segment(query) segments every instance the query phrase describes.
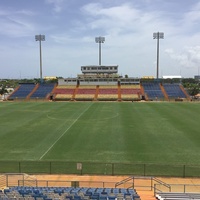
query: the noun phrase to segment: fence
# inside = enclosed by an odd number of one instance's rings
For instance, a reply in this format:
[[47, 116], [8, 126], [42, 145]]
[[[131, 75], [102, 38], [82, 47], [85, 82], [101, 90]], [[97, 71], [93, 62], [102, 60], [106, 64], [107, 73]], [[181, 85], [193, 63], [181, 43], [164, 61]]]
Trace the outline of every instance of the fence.
[[0, 173], [17, 173], [40, 174], [65, 174], [88, 175], [115, 175], [148, 176], [154, 176], [187, 177], [200, 177], [200, 166], [186, 165], [179, 165], [167, 164], [169, 165], [161, 164], [142, 164], [120, 163], [102, 163], [88, 162], [78, 163], [74, 162], [52, 161], [0, 161]]

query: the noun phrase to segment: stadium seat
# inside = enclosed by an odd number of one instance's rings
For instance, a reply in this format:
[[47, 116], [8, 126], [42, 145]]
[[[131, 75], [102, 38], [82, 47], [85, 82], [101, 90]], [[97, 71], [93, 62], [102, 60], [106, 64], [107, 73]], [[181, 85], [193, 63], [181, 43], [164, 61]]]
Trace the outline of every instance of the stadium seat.
[[170, 99], [183, 98], [187, 98], [183, 91], [181, 89], [179, 84], [170, 84], [164, 83], [166, 84], [163, 84], [165, 90], [169, 98]]
[[39, 98], [44, 98], [49, 94], [51, 93], [54, 87], [54, 84], [40, 84], [36, 91], [29, 97], [32, 98], [37, 98], [41, 99]]
[[160, 87], [160, 83], [156, 82], [152, 82], [148, 83], [142, 83], [143, 89], [144, 87], [144, 92], [148, 95], [148, 99], [151, 100], [155, 100], [164, 99], [164, 95]]
[[25, 99], [33, 90], [36, 86], [36, 85], [32, 83], [30, 84], [21, 84], [18, 90], [13, 92], [9, 97], [8, 99], [10, 100], [17, 99]]
[[[126, 200], [124, 199], [130, 200], [134, 200], [135, 197], [138, 197], [137, 193], [132, 189], [131, 190], [129, 189], [130, 193], [128, 193], [127, 194], [127, 190], [121, 190], [117, 188], [88, 188], [80, 187], [82, 188], [68, 187], [36, 187], [25, 187], [22, 186], [18, 187], [12, 187], [8, 189], [5, 189], [4, 192], [0, 192], [0, 199], [7, 199], [16, 198], [15, 196], [17, 195], [17, 199], [25, 199], [30, 200], [32, 199], [37, 200], [41, 199], [45, 200], [56, 199], [80, 200]], [[126, 192], [126, 193], [122, 193], [122, 191]]]

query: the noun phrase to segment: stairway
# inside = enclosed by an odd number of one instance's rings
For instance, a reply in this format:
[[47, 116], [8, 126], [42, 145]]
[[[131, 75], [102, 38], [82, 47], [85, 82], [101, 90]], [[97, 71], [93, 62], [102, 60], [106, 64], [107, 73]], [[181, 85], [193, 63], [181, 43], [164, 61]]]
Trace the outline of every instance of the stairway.
[[95, 100], [99, 99], [98, 98], [99, 89], [99, 85], [96, 86], [96, 87]]
[[121, 100], [121, 88], [119, 84], [118, 87], [118, 100]]
[[169, 98], [162, 84], [160, 84], [160, 87], [163, 94], [166, 100], [169, 101]]
[[141, 191], [137, 191], [138, 195], [139, 195], [141, 200], [156, 200], [156, 198], [154, 196], [154, 192], [153, 191], [149, 191], [143, 190]]

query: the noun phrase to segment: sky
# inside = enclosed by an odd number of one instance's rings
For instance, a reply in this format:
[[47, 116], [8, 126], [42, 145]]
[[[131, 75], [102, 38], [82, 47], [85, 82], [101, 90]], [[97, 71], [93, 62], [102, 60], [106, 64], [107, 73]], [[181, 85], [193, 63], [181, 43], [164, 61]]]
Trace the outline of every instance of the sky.
[[159, 77], [166, 76], [181, 76], [184, 78], [192, 78], [200, 73], [200, 0], [0, 0], [0, 78], [16, 79], [33, 78], [40, 78], [40, 55], [39, 42], [35, 40], [35, 35], [45, 35], [45, 41], [41, 42], [42, 50], [42, 72], [43, 76], [54, 76], [66, 78], [76, 77], [78, 73], [81, 74], [81, 66], [99, 64], [99, 44], [95, 42], [95, 38], [100, 36], [105, 37], [105, 41], [101, 46], [101, 65], [118, 65], [118, 71], [119, 75], [140, 78], [144, 76], [152, 76], [156, 77], [157, 69], [157, 40], [153, 38], [153, 33], [164, 32], [164, 39], [159, 39]]

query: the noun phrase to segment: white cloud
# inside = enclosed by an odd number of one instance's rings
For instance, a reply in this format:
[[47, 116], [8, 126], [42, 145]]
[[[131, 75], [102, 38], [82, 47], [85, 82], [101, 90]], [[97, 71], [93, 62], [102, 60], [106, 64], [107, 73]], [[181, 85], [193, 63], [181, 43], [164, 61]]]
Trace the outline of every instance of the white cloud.
[[34, 24], [29, 21], [29, 17], [35, 16], [36, 13], [35, 13], [30, 10], [23, 9], [21, 10], [15, 10], [7, 9], [2, 10], [1, 8], [0, 12], [1, 18], [0, 20], [1, 34], [11, 37], [23, 37], [31, 34], [35, 29], [35, 28]]
[[193, 46], [191, 47], [187, 47], [183, 48], [183, 51], [179, 53], [177, 53], [172, 49], [166, 49], [165, 52], [173, 59], [178, 62], [178, 63], [181, 67], [188, 68], [198, 68], [200, 65], [200, 46]]
[[196, 3], [198, 4], [193, 5], [191, 9], [190, 8], [190, 12], [189, 10], [185, 15], [184, 21], [185, 20], [191, 23], [192, 22], [198, 22], [200, 19], [200, 2]]
[[[17, 70], [16, 62], [21, 63], [24, 58], [19, 59], [12, 47], [18, 48], [18, 46], [23, 47], [23, 51], [27, 53], [27, 60], [33, 60], [33, 52], [36, 52], [34, 66], [38, 67], [38, 45], [34, 40], [34, 34], [46, 34], [46, 41], [43, 45], [44, 56], [43, 56], [45, 73], [55, 73], [62, 75], [64, 71], [67, 75], [80, 73], [80, 66], [88, 64], [98, 64], [98, 46], [93, 39], [97, 36], [105, 36], [106, 41], [102, 46], [102, 64], [119, 64], [119, 74], [127, 74], [131, 76], [155, 75], [156, 69], [156, 42], [153, 38], [153, 32], [164, 32], [165, 36], [164, 40], [160, 41], [160, 67], [164, 74], [178, 74], [181, 68], [186, 68], [190, 67], [190, 71], [184, 75], [192, 77], [195, 73], [194, 69], [199, 65], [200, 59], [199, 50], [200, 40], [200, 29], [198, 23], [200, 20], [200, 3], [195, 4], [196, 0], [189, 2], [184, 1], [180, 7], [180, 0], [167, 1], [159, 0], [117, 0], [113, 1], [103, 0], [37, 0], [32, 3], [23, 3], [27, 0], [21, 0], [21, 6], [18, 2], [15, 5], [11, 4], [12, 0], [6, 0], [3, 8], [0, 5], [0, 20], [1, 34], [3, 38], [0, 49], [2, 53], [0, 54], [2, 63], [8, 66], [16, 66], [12, 69]], [[13, 59], [3, 59], [8, 56], [5, 52], [9, 52]], [[22, 64], [21, 69], [26, 68], [26, 64]], [[68, 12], [61, 12], [66, 8]]]
[[59, 13], [61, 12], [63, 7], [62, 8], [63, 4], [63, 0], [47, 0], [45, 1], [49, 4], [53, 4], [53, 10], [54, 12]]
[[34, 16], [37, 14], [34, 12], [29, 10], [25, 10], [24, 9], [16, 11], [16, 14], [20, 14], [28, 16]]
[[102, 7], [102, 5], [98, 3], [92, 3], [85, 5], [82, 9], [83, 13], [86, 14], [88, 20], [88, 24], [89, 28], [94, 29], [102, 29], [108, 33], [112, 32], [114, 34], [122, 32], [129, 30], [133, 30], [134, 29], [133, 25], [134, 23], [138, 23], [138, 21], [140, 21], [141, 16], [141, 12], [130, 5], [128, 4], [124, 4], [119, 6], [115, 6], [106, 8], [107, 7]]

